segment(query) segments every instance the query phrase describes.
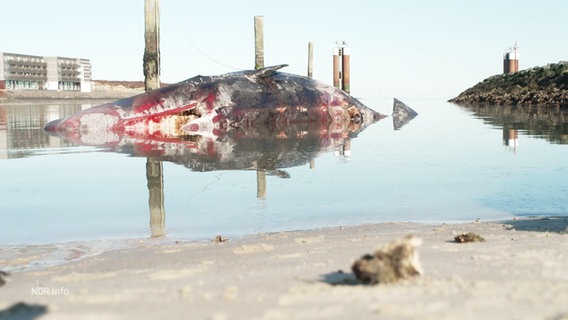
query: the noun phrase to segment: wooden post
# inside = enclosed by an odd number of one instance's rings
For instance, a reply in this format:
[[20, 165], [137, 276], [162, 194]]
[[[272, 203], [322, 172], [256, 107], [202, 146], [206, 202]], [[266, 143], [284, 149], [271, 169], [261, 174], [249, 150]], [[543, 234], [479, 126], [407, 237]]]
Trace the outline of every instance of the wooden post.
[[255, 16], [254, 19], [255, 43], [255, 69], [259, 69], [264, 68], [264, 16]]
[[341, 49], [342, 51], [342, 69], [341, 73], [342, 81], [342, 90], [349, 94], [350, 92], [350, 49], [346, 46]]
[[160, 83], [159, 76], [160, 72], [159, 29], [159, 0], [145, 0], [145, 49], [143, 58], [145, 82], [145, 90], [148, 91], [156, 89], [160, 87]]
[[[255, 45], [255, 69], [259, 69], [264, 68], [264, 16], [255, 16], [254, 19]], [[257, 169], [257, 198], [261, 199], [265, 199], [266, 195], [266, 174], [262, 169]]]
[[336, 88], [340, 88], [340, 81], [339, 83], [340, 75], [340, 64], [339, 62], [340, 48], [337, 47], [333, 49], [333, 86]]
[[[145, 88], [146, 92], [160, 88], [160, 81], [159, 77], [160, 71], [159, 29], [159, 0], [145, 0], [145, 46], [143, 62], [143, 67], [145, 79]], [[149, 193], [150, 224], [151, 234], [152, 237], [161, 237], [165, 235], [165, 216], [163, 188], [163, 167], [162, 162], [147, 157], [146, 170], [147, 185]]]
[[308, 69], [307, 74], [308, 78], [312, 78], [313, 76], [313, 44], [314, 43], [310, 42], [308, 44]]
[[[314, 43], [310, 42], [308, 44], [308, 78], [313, 78], [313, 44]], [[315, 166], [315, 161], [314, 159], [310, 159], [310, 169], [313, 169]]]

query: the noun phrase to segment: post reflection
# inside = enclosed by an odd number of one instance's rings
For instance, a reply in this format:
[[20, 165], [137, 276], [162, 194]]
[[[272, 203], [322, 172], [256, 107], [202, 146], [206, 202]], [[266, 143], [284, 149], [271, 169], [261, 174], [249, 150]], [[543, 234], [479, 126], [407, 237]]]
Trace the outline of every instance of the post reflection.
[[503, 144], [507, 147], [515, 154], [516, 154], [517, 150], [519, 137], [518, 130], [514, 129], [510, 129], [504, 126], [503, 131]]
[[257, 198], [260, 199], [265, 199], [266, 197], [266, 172], [261, 170], [257, 170], [256, 172], [257, 176]]
[[149, 195], [150, 224], [151, 238], [157, 238], [165, 236], [165, 218], [164, 197], [163, 166], [162, 162], [147, 157], [146, 168], [146, 172], [147, 184]]

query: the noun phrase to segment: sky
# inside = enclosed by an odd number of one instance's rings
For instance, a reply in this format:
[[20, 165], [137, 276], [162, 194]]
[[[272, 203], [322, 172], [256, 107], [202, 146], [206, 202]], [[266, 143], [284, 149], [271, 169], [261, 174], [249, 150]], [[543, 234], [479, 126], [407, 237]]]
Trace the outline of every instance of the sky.
[[[354, 96], [374, 99], [394, 97], [405, 99], [449, 99], [486, 78], [502, 72], [503, 53], [517, 41], [520, 55], [520, 70], [568, 60], [568, 0], [515, 1], [475, 0], [386, 1], [378, 0], [287, 0], [283, 1], [223, 0], [200, 1], [160, 0], [161, 80], [171, 84], [198, 75], [213, 75], [254, 68], [254, 16], [264, 16], [265, 34], [265, 65], [288, 64], [282, 71], [303, 75], [307, 73], [308, 42], [314, 43], [314, 78], [328, 84], [332, 84], [332, 51], [338, 41], [346, 41], [351, 51], [351, 92]], [[144, 48], [144, 0], [108, 0], [86, 1], [64, 0], [37, 1], [25, 0], [16, 1], [0, 0], [2, 14], [0, 51], [33, 55], [73, 57], [91, 59], [94, 80], [143, 80], [142, 59]]]

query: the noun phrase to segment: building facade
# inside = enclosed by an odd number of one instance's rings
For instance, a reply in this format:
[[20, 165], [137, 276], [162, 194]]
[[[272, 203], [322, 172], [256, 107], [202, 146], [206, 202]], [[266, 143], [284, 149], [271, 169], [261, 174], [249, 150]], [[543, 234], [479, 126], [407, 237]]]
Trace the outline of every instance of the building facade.
[[19, 54], [0, 52], [0, 89], [11, 90], [49, 90], [68, 91], [91, 92], [91, 64], [88, 59], [57, 57], [47, 57]]

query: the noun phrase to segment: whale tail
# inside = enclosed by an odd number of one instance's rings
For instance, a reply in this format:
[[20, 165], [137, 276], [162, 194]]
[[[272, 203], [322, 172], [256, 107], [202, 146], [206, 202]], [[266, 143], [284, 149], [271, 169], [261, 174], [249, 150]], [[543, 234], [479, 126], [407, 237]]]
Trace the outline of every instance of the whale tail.
[[417, 112], [401, 101], [395, 98], [394, 97], [393, 106], [393, 114], [392, 112], [394, 130], [399, 130], [417, 116], [418, 114]]

